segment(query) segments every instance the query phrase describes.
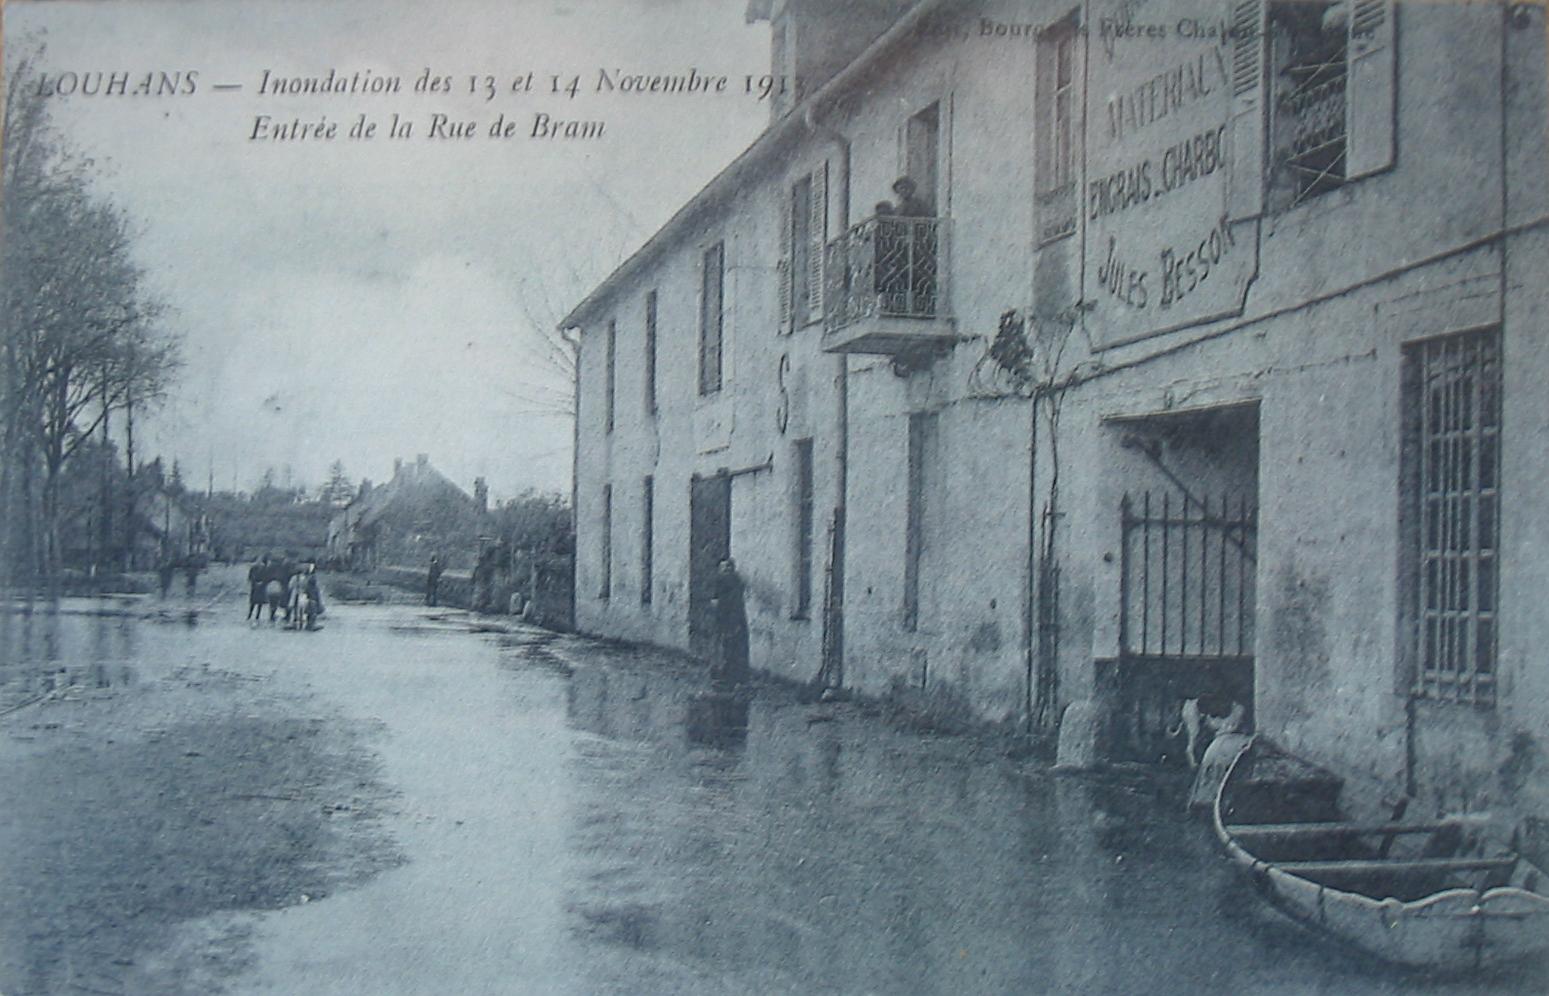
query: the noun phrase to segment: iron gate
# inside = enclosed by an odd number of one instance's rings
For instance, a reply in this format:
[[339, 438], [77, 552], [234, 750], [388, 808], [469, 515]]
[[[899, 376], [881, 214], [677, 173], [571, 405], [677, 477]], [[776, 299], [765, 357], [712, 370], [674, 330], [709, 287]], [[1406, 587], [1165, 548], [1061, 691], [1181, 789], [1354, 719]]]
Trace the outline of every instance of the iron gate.
[[1176, 725], [1183, 699], [1201, 697], [1208, 712], [1224, 714], [1235, 701], [1252, 710], [1257, 508], [1246, 496], [1196, 497], [1187, 493], [1146, 491], [1136, 496], [1125, 494], [1121, 504], [1122, 521], [1118, 747], [1132, 759], [1151, 761], [1178, 757], [1181, 741], [1167, 734]]

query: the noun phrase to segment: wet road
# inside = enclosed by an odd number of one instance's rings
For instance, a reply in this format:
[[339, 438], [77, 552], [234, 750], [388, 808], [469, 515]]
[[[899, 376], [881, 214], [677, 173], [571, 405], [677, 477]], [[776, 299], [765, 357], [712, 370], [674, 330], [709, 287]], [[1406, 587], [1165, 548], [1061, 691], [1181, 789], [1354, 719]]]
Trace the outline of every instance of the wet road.
[[[330, 606], [325, 630], [304, 635], [246, 626], [234, 585], [230, 597], [178, 601], [162, 616], [154, 599], [123, 603], [125, 617], [65, 616], [53, 630], [11, 631], [0, 687], [0, 711], [57, 687], [159, 682], [178, 670], [215, 670], [263, 684], [270, 711], [293, 712], [350, 734], [338, 754], [388, 793], [369, 834], [340, 838], [360, 848], [391, 846], [392, 859], [363, 865], [319, 898], [240, 901], [162, 913], [173, 929], [145, 942], [128, 980], [93, 992], [214, 984], [174, 968], [212, 945], [240, 950], [223, 961], [218, 983], [236, 993], [697, 993], [794, 992], [1265, 993], [1544, 992], [1546, 975], [1443, 982], [1398, 974], [1332, 949], [1263, 909], [1197, 825], [1182, 819], [1176, 790], [1135, 777], [1059, 778], [965, 738], [931, 737], [892, 728], [856, 706], [802, 705], [781, 688], [758, 689], [744, 740], [696, 743], [687, 722], [697, 683], [665, 656], [524, 629], [503, 633], [470, 633], [467, 617], [406, 605]], [[37, 753], [38, 716], [48, 703], [8, 711], [0, 726]], [[323, 834], [309, 860], [318, 865], [351, 860]], [[22, 931], [2, 924], [8, 966], [24, 961]], [[19, 981], [0, 976], [0, 992], [26, 991]], [[201, 610], [192, 624], [179, 617], [184, 606]]]

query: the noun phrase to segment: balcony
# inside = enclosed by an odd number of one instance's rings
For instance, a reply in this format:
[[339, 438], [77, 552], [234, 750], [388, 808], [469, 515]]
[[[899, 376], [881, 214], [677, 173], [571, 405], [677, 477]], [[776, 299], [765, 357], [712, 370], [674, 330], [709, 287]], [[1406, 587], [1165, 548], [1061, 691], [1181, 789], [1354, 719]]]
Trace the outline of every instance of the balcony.
[[949, 348], [956, 340], [947, 292], [950, 220], [882, 215], [863, 220], [826, 246], [824, 263], [824, 320], [823, 349], [828, 352], [893, 355], [926, 353]]

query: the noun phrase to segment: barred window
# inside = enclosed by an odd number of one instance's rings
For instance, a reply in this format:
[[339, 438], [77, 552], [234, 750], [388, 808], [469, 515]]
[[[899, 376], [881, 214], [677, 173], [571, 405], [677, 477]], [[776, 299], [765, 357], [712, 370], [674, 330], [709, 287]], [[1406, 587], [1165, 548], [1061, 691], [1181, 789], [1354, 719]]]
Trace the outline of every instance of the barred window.
[[1411, 523], [1408, 534], [1413, 552], [1413, 627], [1414, 693], [1424, 697], [1491, 705], [1496, 696], [1498, 561], [1500, 501], [1501, 358], [1499, 329], [1446, 336], [1415, 344], [1405, 352], [1405, 407], [1409, 420], [1405, 452]]
[[1271, 79], [1272, 203], [1281, 209], [1342, 185], [1345, 177], [1346, 99], [1348, 44], [1346, 24], [1347, 8], [1343, 1], [1327, 3], [1298, 0], [1271, 3]]

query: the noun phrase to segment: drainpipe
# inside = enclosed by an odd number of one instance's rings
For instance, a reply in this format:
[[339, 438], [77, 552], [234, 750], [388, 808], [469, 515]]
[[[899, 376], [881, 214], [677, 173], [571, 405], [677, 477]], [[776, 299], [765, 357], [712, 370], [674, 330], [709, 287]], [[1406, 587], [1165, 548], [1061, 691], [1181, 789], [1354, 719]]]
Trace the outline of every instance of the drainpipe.
[[[837, 493], [834, 514], [835, 525], [841, 544], [847, 546], [848, 443], [849, 430], [848, 354], [836, 354], [837, 415], [838, 435], [836, 461]], [[803, 113], [803, 124], [814, 134], [828, 140], [834, 145], [839, 157], [839, 184], [838, 229], [841, 234], [848, 229], [850, 216], [852, 148], [849, 139], [841, 132], [817, 121], [813, 106], [810, 102]], [[837, 629], [833, 641], [835, 665], [828, 677], [835, 687], [843, 687], [843, 647], [842, 612], [844, 585], [842, 557], [834, 566], [834, 584], [839, 592], [835, 600], [840, 608], [826, 621]], [[820, 664], [820, 673], [828, 669], [829, 661], [825, 660]], [[834, 557], [834, 550], [830, 548], [829, 556]]]
[[1034, 732], [1034, 688], [1037, 663], [1034, 652], [1036, 623], [1034, 600], [1038, 595], [1037, 586], [1037, 499], [1036, 484], [1038, 425], [1038, 393], [1034, 391], [1030, 404], [1029, 458], [1028, 463], [1026, 587], [1023, 609], [1023, 649], [1025, 669], [1025, 712], [1024, 733], [1031, 738]]
[[559, 335], [570, 346], [573, 360], [572, 427], [572, 468], [570, 512], [572, 538], [571, 543], [571, 570], [569, 603], [571, 630], [580, 633], [577, 619], [576, 590], [579, 560], [578, 525], [578, 482], [580, 433], [579, 428], [581, 373], [581, 332], [579, 328], [573, 329], [559, 328]]

